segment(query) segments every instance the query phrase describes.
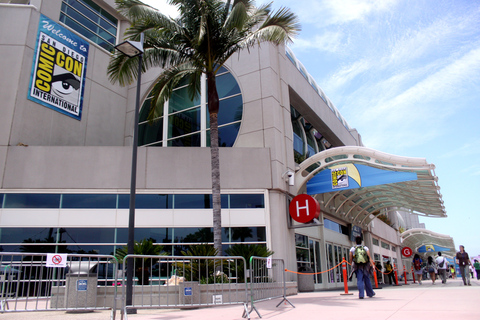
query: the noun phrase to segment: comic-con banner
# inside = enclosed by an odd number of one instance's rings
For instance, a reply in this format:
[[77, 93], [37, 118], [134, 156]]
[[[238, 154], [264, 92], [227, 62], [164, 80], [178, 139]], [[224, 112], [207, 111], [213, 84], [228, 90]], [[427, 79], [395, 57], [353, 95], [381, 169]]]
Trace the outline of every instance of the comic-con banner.
[[89, 46], [88, 42], [84, 40], [72, 32], [41, 14], [40, 18], [36, 49], [34, 56], [28, 99], [67, 115], [81, 121], [81, 119], [86, 68]]

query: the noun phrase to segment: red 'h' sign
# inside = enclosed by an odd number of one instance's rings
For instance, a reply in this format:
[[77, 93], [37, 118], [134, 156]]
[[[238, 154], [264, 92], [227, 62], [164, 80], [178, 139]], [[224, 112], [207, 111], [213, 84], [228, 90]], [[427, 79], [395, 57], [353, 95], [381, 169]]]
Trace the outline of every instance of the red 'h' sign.
[[293, 198], [289, 206], [289, 212], [292, 218], [296, 221], [300, 223], [306, 223], [311, 221], [315, 218], [318, 218], [320, 213], [320, 206], [317, 200], [310, 196], [305, 194], [301, 194]]

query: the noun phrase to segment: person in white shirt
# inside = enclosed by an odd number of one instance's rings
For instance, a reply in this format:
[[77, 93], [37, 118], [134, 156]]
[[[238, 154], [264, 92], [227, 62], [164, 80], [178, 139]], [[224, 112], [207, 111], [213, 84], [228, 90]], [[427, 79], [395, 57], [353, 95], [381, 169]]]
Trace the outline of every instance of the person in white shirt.
[[438, 252], [438, 257], [436, 258], [436, 262], [438, 266], [438, 273], [440, 277], [442, 280], [442, 284], [445, 284], [447, 280], [447, 269], [449, 264], [447, 259], [444, 257], [443, 257], [441, 252]]

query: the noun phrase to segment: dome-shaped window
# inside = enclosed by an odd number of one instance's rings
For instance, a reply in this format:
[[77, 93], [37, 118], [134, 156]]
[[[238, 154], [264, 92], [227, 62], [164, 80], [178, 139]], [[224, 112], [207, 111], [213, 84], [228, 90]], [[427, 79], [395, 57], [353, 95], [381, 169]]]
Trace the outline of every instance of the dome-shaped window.
[[[191, 100], [188, 91], [188, 80], [182, 81], [173, 92], [169, 100], [165, 104], [160, 116], [152, 122], [147, 121], [147, 117], [150, 109], [151, 95], [149, 95], [142, 106], [139, 117], [139, 137], [138, 142], [139, 146], [184, 146], [201, 147], [210, 146], [210, 127], [207, 104], [206, 77], [202, 76], [202, 94]], [[232, 74], [225, 68], [221, 67], [216, 77], [217, 89], [220, 101], [220, 110], [218, 115], [219, 133], [219, 147], [232, 147], [238, 135], [243, 113], [243, 102], [239, 86]]]

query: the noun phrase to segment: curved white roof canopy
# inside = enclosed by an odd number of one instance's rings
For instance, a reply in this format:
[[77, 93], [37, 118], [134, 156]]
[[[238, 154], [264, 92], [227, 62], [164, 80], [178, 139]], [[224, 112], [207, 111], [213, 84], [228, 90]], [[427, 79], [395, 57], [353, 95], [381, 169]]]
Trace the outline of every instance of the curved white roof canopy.
[[[416, 228], [418, 229], [410, 229], [406, 231], [401, 234], [402, 246], [410, 247], [416, 254], [419, 248], [425, 245], [432, 245], [450, 249], [450, 251], [438, 250], [442, 251], [442, 255], [452, 258], [455, 256], [456, 251], [454, 242], [452, 237], [442, 234], [436, 233], [430, 230], [422, 229]], [[436, 256], [437, 251], [433, 250], [425, 253], [418, 253], [421, 255], [432, 255]]]
[[345, 146], [330, 149], [317, 153], [300, 164], [295, 173], [295, 184], [299, 194], [306, 193], [307, 182], [322, 171], [341, 164], [360, 164], [371, 167], [385, 170], [417, 173], [417, 180], [411, 181], [392, 183], [362, 188], [343, 190], [313, 195], [326, 211], [359, 226], [365, 227], [381, 213], [383, 209], [397, 209], [420, 215], [432, 217], [446, 217], [446, 212], [440, 191], [434, 171], [435, 165], [427, 163], [425, 159], [405, 157], [388, 154], [364, 147], [352, 146]]

